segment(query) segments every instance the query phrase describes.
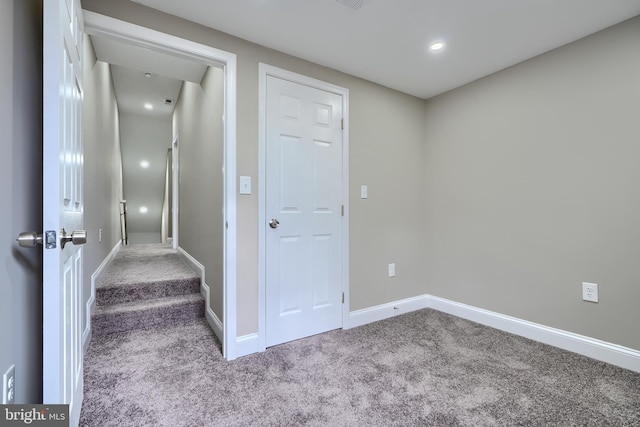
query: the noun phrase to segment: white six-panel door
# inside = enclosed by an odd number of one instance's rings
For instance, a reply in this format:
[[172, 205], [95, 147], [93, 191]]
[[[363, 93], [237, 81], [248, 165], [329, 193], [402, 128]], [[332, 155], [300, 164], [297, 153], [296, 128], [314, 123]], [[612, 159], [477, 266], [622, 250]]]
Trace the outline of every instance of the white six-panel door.
[[82, 86], [82, 12], [79, 0], [45, 0], [43, 18], [43, 185], [43, 230], [57, 233], [55, 238], [48, 242], [46, 236], [43, 252], [43, 400], [45, 404], [70, 404], [70, 426], [78, 425], [82, 399], [83, 384], [82, 369], [82, 247], [68, 243], [63, 250], [60, 240], [62, 228], [68, 233], [82, 229], [83, 221], [83, 154], [81, 136]]
[[265, 301], [265, 345], [270, 346], [342, 327], [342, 242], [343, 238], [342, 193], [342, 116], [342, 96], [268, 75], [266, 85], [266, 159], [265, 196], [266, 220], [272, 224], [266, 226]]

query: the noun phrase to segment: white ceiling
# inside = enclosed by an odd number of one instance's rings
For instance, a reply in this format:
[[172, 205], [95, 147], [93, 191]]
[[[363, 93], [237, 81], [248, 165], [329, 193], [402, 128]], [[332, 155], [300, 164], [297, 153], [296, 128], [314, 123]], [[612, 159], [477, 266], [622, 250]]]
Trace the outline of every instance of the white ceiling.
[[[138, 3], [211, 27], [247, 40], [423, 98], [428, 98], [482, 77], [573, 41], [617, 23], [640, 14], [640, 0], [180, 0], [132, 0]], [[429, 52], [428, 46], [434, 40], [444, 40], [447, 46], [442, 52]], [[350, 7], [360, 4], [358, 10]]]
[[[111, 68], [117, 102], [120, 113], [129, 114], [141, 114], [158, 117], [171, 117], [182, 85], [182, 81], [154, 74], [149, 78], [145, 77], [145, 73], [135, 69], [112, 64]], [[148, 103], [153, 107], [150, 111], [143, 106]], [[168, 105], [165, 100], [171, 100]]]
[[[183, 81], [189, 81], [200, 84], [208, 66], [164, 53], [160, 53], [146, 48], [134, 46], [104, 37], [90, 36], [98, 60], [111, 64], [112, 77], [118, 105], [120, 113], [141, 114], [148, 116], [170, 118], [172, 114]], [[152, 111], [144, 108], [144, 103], [150, 103], [153, 107]], [[164, 100], [171, 100], [171, 104], [166, 104]], [[150, 73], [151, 77], [146, 77], [145, 73]]]

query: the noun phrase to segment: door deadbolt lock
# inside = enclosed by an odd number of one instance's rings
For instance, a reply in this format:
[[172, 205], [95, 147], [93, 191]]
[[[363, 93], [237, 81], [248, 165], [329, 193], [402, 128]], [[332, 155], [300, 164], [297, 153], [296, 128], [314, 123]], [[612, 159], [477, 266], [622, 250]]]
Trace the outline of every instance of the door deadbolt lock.
[[20, 247], [25, 247], [32, 248], [38, 245], [44, 245], [46, 249], [52, 249], [57, 247], [56, 238], [56, 233], [53, 229], [48, 231], [45, 231], [44, 236], [33, 231], [20, 233], [20, 234], [16, 240]]

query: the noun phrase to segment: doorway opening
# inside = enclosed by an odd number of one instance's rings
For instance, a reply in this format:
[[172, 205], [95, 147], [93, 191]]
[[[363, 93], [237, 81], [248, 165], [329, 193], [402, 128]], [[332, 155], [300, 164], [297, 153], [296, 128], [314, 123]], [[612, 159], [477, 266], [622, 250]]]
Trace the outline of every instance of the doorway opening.
[[[216, 228], [222, 238], [222, 315], [218, 325], [211, 325], [214, 330], [219, 329], [222, 334], [221, 339], [224, 357], [229, 360], [236, 358], [236, 190], [236, 58], [234, 54], [136, 25], [88, 11], [84, 11], [85, 30], [88, 35], [117, 41], [133, 47], [137, 47], [197, 62], [216, 72], [222, 80], [222, 141], [223, 149], [220, 172], [223, 177], [221, 188], [222, 198], [222, 207], [221, 222], [211, 223], [209, 227]], [[172, 205], [171, 235], [173, 248], [180, 249], [180, 243], [186, 235], [184, 230], [179, 233], [179, 224], [176, 206], [177, 198], [174, 190]], [[169, 138], [171, 149], [177, 148], [178, 135]], [[174, 173], [172, 179], [173, 187], [179, 179], [178, 174]], [[212, 303], [209, 299], [206, 303], [206, 310], [211, 310]], [[210, 325], [212, 320], [207, 315]]]

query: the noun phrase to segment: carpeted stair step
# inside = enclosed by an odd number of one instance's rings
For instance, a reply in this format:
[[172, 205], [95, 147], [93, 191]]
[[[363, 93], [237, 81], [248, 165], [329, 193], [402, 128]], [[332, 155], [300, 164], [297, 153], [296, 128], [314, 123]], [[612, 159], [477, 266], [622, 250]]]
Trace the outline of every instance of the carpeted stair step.
[[194, 293], [161, 298], [141, 300], [110, 305], [97, 305], [92, 318], [92, 334], [97, 336], [119, 332], [155, 327], [161, 327], [181, 321], [203, 317], [205, 308], [204, 300], [199, 293]]
[[181, 295], [200, 292], [200, 278], [194, 274], [192, 277], [189, 277], [164, 280], [160, 279], [151, 281], [127, 283], [108, 283], [102, 284], [96, 287], [96, 302], [97, 306], [106, 306], [142, 300], [147, 300]]

